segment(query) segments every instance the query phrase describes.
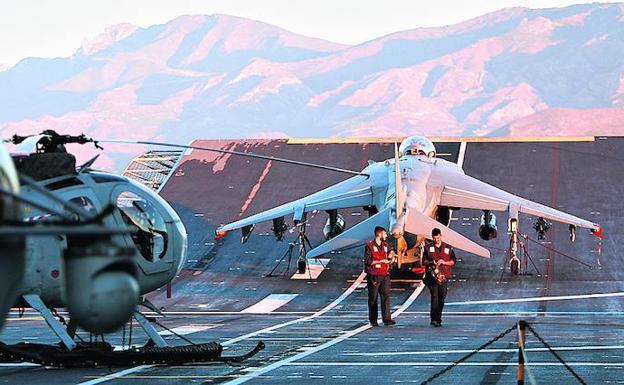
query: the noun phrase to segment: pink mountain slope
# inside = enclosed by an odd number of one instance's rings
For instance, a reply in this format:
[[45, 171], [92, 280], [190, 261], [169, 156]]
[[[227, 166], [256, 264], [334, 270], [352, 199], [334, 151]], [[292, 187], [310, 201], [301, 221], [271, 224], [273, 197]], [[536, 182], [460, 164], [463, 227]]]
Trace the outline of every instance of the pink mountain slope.
[[[506, 9], [451, 26], [401, 31], [352, 47], [295, 34], [265, 23], [224, 15], [178, 17], [167, 24], [141, 28], [124, 23], [109, 28], [99, 36], [86, 40], [71, 58], [28, 59], [0, 72], [0, 132], [5, 135], [34, 133], [49, 128], [68, 133], [84, 133], [97, 137], [165, 140], [184, 143], [196, 138], [366, 136], [423, 134], [432, 135], [594, 135], [621, 134], [624, 95], [624, 7], [620, 4], [588, 4], [562, 8], [535, 10], [520, 8]], [[119, 168], [132, 155], [144, 150], [136, 147], [109, 146], [100, 167]]]

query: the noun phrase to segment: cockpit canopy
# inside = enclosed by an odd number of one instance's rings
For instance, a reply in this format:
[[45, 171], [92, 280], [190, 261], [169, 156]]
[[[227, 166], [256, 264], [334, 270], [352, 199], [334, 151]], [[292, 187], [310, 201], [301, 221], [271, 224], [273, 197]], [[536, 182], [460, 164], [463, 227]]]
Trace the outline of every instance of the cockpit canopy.
[[143, 257], [149, 261], [154, 262], [161, 260], [164, 256], [167, 250], [168, 242], [168, 236], [165, 221], [163, 217], [156, 208], [154, 203], [150, 201], [147, 197], [143, 197], [133, 192], [125, 191], [120, 194], [117, 199], [117, 205], [126, 224], [135, 229], [132, 239]]
[[430, 158], [436, 157], [436, 149], [432, 142], [428, 139], [422, 136], [411, 136], [404, 140], [399, 147], [399, 151], [401, 156], [410, 155], [424, 155]]

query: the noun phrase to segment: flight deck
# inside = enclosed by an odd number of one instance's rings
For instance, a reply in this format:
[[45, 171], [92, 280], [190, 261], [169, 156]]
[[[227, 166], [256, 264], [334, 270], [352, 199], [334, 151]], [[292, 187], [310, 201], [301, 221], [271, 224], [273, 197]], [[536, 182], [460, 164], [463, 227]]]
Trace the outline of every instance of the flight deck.
[[[590, 384], [617, 384], [624, 378], [624, 338], [623, 317], [624, 276], [621, 250], [624, 202], [620, 197], [624, 175], [623, 137], [599, 137], [591, 138], [502, 141], [475, 140], [461, 143], [447, 138], [435, 142], [440, 157], [462, 163], [465, 173], [515, 194], [601, 224], [605, 232], [603, 241], [581, 228], [571, 244], [567, 226], [555, 223], [542, 241], [532, 228], [535, 219], [520, 215], [520, 232], [526, 235], [526, 267], [522, 265], [522, 275], [512, 275], [505, 261], [509, 238], [506, 233], [507, 215], [497, 213], [499, 237], [486, 243], [477, 236], [481, 211], [463, 209], [454, 212], [450, 227], [491, 250], [491, 260], [456, 251], [459, 259], [451, 280], [441, 329], [429, 326], [429, 291], [416, 279], [398, 279], [393, 282], [391, 304], [398, 325], [372, 328], [368, 323], [365, 280], [362, 272], [362, 247], [357, 247], [310, 260], [305, 274], [296, 274], [296, 256], [288, 263], [288, 248], [297, 236], [290, 218], [284, 241], [276, 241], [269, 223], [258, 225], [244, 245], [239, 230], [215, 240], [216, 227], [295, 199], [347, 179], [343, 174], [268, 161], [195, 151], [186, 152], [160, 193], [177, 210], [189, 234], [189, 253], [185, 268], [173, 282], [169, 299], [165, 287], [149, 296], [163, 314], [152, 313], [165, 340], [173, 344], [196, 343], [216, 341], [224, 345], [224, 356], [246, 353], [262, 340], [267, 347], [246, 362], [193, 364], [177, 366], [141, 365], [89, 368], [51, 368], [23, 363], [5, 363], [0, 366], [0, 382], [12, 384], [242, 384], [287, 384], [304, 382], [322, 384], [405, 383], [506, 384], [515, 383], [518, 357], [516, 322], [524, 319], [548, 345], [544, 345], [530, 332], [525, 349], [528, 372], [538, 383], [578, 384], [566, 366]], [[369, 160], [380, 161], [393, 156], [394, 144], [391, 140], [372, 139], [364, 142], [301, 140], [197, 140], [195, 145], [262, 154], [356, 170], [364, 168]], [[13, 309], [1, 337], [2, 342], [57, 343], [43, 320], [32, 311]], [[135, 323], [104, 339], [116, 346], [143, 345], [147, 338]], [[319, 212], [307, 216], [307, 234], [313, 246], [320, 244], [327, 213]], [[341, 211], [349, 228], [367, 217], [365, 210], [357, 209]], [[460, 360], [500, 335], [497, 339], [467, 359]], [[435, 379], [431, 377], [456, 362], [455, 366]], [[565, 364], [554, 358], [553, 350]], [[93, 338], [79, 332], [83, 339]]]

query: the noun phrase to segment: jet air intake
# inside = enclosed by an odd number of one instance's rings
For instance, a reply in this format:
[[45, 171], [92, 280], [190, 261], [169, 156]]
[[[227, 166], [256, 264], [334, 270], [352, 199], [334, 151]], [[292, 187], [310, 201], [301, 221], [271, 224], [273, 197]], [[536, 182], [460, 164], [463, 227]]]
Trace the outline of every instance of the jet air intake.
[[136, 253], [135, 248], [124, 248], [115, 246], [109, 239], [100, 239], [95, 241], [91, 238], [74, 247], [68, 248], [65, 253], [65, 259], [67, 306], [71, 318], [78, 326], [92, 333], [99, 334], [112, 332], [123, 326], [134, 313], [138, 302], [139, 292], [136, 267], [134, 260]]

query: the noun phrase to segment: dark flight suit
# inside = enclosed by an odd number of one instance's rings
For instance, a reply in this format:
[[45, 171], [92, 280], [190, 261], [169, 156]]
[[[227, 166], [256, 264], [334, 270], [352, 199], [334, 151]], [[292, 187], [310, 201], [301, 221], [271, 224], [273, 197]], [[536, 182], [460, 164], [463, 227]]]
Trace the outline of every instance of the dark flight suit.
[[[431, 294], [431, 302], [430, 315], [432, 324], [437, 322], [441, 324], [442, 317], [442, 313], [447, 293], [447, 280], [440, 284], [436, 280], [430, 272], [430, 268], [435, 267], [435, 262], [441, 259], [448, 261], [452, 261], [456, 262], [455, 254], [451, 246], [442, 242], [440, 248], [436, 247], [434, 243], [429, 243], [425, 245], [423, 257], [423, 262], [426, 268], [425, 282]], [[448, 280], [453, 272], [451, 266], [443, 265], [438, 266], [439, 273], [444, 275]]]
[[384, 242], [377, 246], [374, 239], [365, 246], [365, 270], [367, 274], [368, 304], [369, 318], [371, 324], [376, 325], [378, 317], [378, 297], [381, 297], [382, 321], [386, 323], [391, 321], [390, 302], [390, 295], [391, 283], [389, 273], [389, 264], [385, 263], [381, 263], [375, 264], [374, 261], [378, 261], [387, 260], [389, 254], [391, 250], [390, 246]]

